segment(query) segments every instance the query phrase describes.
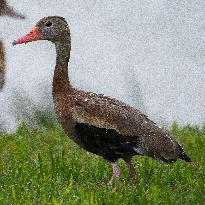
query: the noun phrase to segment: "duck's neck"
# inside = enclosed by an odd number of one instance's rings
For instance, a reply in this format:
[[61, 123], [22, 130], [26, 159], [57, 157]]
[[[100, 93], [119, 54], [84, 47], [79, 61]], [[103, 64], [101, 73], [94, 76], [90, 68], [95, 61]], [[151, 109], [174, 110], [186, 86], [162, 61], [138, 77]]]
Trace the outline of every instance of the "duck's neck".
[[56, 63], [53, 80], [53, 93], [64, 92], [67, 90], [72, 88], [69, 80], [68, 73], [68, 64], [70, 56], [70, 49], [71, 51], [70, 42], [70, 38], [64, 38], [62, 42], [58, 42], [55, 44], [56, 50]]

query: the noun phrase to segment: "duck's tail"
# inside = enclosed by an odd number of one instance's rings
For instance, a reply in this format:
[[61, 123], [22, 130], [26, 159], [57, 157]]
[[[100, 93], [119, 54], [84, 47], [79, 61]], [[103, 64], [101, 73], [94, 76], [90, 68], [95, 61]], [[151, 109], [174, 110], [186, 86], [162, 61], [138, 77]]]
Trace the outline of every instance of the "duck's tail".
[[179, 158], [187, 162], [192, 162], [191, 158], [184, 152], [182, 152], [179, 156]]
[[180, 153], [178, 157], [179, 158], [187, 162], [192, 162], [191, 158], [186, 154], [180, 145], [179, 146]]

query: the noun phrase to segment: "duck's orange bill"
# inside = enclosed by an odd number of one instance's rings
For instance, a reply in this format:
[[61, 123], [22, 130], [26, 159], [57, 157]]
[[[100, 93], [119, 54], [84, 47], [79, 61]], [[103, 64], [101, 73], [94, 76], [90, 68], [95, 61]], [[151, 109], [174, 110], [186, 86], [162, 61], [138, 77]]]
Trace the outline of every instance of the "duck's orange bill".
[[40, 32], [39, 27], [35, 26], [29, 33], [24, 36], [21, 37], [15, 40], [14, 40], [12, 44], [14, 45], [19, 44], [26, 43], [34, 41], [41, 40], [42, 36], [42, 34]]

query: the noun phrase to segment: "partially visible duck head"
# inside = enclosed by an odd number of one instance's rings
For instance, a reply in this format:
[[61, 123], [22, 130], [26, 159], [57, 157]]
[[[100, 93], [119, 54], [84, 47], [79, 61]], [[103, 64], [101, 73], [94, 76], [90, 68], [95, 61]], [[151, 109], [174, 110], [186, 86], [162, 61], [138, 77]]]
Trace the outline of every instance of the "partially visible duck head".
[[6, 0], [0, 0], [0, 15], [3, 16], [7, 16], [15, 18], [23, 19], [26, 17], [20, 13], [16, 11], [10, 6], [7, 4]]
[[59, 42], [63, 42], [68, 41], [70, 42], [70, 31], [68, 25], [66, 21], [63, 17], [57, 16], [50, 16], [48, 17], [42, 18], [41, 20], [37, 22], [37, 23], [32, 29], [30, 32], [14, 41], [13, 44], [14, 45], [19, 44], [26, 43], [39, 40], [47, 40], [52, 42], [56, 44]]

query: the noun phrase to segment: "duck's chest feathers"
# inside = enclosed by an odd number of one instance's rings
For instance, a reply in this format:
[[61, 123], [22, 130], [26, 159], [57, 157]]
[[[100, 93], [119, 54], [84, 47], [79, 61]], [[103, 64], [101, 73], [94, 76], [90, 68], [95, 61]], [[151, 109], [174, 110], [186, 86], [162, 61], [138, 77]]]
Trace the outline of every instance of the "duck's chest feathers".
[[62, 94], [55, 94], [54, 96], [53, 94], [55, 110], [56, 116], [58, 120], [66, 134], [71, 138], [77, 143], [78, 143], [74, 137], [75, 127], [75, 122], [72, 116], [71, 109], [72, 111], [72, 97], [71, 99], [68, 95]]
[[66, 110], [70, 109], [69, 108], [69, 104], [70, 104], [67, 99], [67, 96], [63, 94], [54, 94], [53, 97], [55, 110], [57, 115], [62, 116], [64, 113], [65, 115]]

